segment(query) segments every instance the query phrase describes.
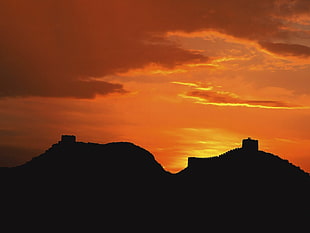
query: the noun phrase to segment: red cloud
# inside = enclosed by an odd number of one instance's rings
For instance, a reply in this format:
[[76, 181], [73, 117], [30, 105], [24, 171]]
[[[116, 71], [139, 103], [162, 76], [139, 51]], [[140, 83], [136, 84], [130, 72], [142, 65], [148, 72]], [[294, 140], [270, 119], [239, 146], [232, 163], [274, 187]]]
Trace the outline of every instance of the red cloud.
[[62, 1], [56, 0], [38, 1], [30, 0], [17, 3], [13, 1], [2, 3], [0, 15], [1, 28], [0, 49], [1, 53], [0, 62], [0, 97], [7, 96], [41, 96], [91, 98], [98, 94], [103, 95], [115, 92], [121, 93], [125, 92], [122, 85], [89, 79], [89, 77], [101, 77], [119, 72], [123, 72], [133, 68], [139, 68], [153, 62], [166, 67], [173, 67], [179, 64], [206, 61], [206, 56], [185, 50], [159, 36], [155, 36], [146, 28], [141, 28], [145, 20], [143, 15], [144, 9], [140, 9], [136, 16], [131, 14], [125, 1]]
[[296, 44], [275, 43], [268, 42], [260, 42], [260, 45], [264, 48], [274, 53], [291, 56], [295, 56], [308, 57], [310, 56], [310, 47], [302, 45]]
[[[67, 96], [73, 96], [79, 98], [90, 98], [98, 94], [105, 94], [125, 91], [121, 85], [95, 81], [82, 81], [90, 77], [100, 77], [142, 67], [151, 63], [155, 63], [169, 68], [186, 63], [202, 62], [208, 60], [206, 56], [181, 48], [177, 44], [167, 41], [164, 36], [166, 32], [178, 30], [185, 31], [193, 31], [210, 29], [231, 35], [257, 41], [261, 41], [277, 39], [287, 39], [296, 37], [293, 31], [285, 30], [283, 18], [299, 15], [309, 14], [310, 7], [307, 0], [286, 1], [270, 0], [251, 1], [243, 0], [208, 0], [202, 1], [198, 0], [186, 1], [162, 0], [155, 1], [145, 0], [119, 0], [109, 1], [91, 0], [87, 1], [81, 0], [47, 0], [43, 1], [29, 0], [27, 1], [6, 1], [1, 3], [0, 12], [0, 28], [1, 32], [0, 45], [0, 96], [17, 96], [38, 95], [62, 97]], [[261, 44], [267, 49], [274, 52], [293, 55], [301, 53], [302, 45], [271, 44]]]

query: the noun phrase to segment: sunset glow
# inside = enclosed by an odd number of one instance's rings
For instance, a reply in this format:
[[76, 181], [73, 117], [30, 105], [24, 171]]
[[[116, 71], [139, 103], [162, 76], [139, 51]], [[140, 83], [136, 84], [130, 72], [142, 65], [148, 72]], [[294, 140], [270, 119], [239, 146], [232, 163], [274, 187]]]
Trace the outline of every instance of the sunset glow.
[[2, 33], [0, 40], [0, 140], [0, 166], [12, 166], [22, 163], [43, 152], [59, 140], [60, 134], [75, 134], [78, 141], [105, 143], [117, 141], [129, 141], [150, 151], [167, 171], [176, 172], [184, 168], [189, 156], [206, 157], [215, 156], [242, 145], [241, 140], [250, 136], [260, 141], [260, 149], [278, 155], [310, 173], [310, 4], [308, 0], [259, 0], [255, 1], [233, 0], [180, 1], [118, 0], [110, 1], [88, 0], [77, 0], [15, 1], [11, 0], [0, 3], [0, 26]]

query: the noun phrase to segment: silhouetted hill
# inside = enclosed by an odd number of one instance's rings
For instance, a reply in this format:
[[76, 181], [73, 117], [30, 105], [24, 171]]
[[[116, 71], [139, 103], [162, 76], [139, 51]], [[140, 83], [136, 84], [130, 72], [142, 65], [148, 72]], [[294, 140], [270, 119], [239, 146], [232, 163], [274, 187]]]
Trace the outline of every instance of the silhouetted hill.
[[236, 148], [217, 157], [205, 158], [198, 158], [192, 157], [188, 158], [188, 167], [181, 171], [178, 175], [190, 177], [194, 179], [204, 179], [211, 176], [216, 180], [220, 179], [223, 181], [225, 180], [238, 179], [238, 183], [242, 181], [247, 182], [249, 178], [254, 179], [253, 181], [267, 184], [268, 183], [276, 182], [283, 184], [285, 183], [293, 185], [296, 181], [305, 182], [309, 182], [309, 174], [285, 160], [275, 155], [261, 151], [248, 151], [241, 148]]
[[15, 170], [23, 170], [26, 172], [31, 172], [35, 170], [39, 170], [45, 173], [65, 173], [61, 175], [67, 174], [69, 170], [86, 175], [94, 172], [114, 174], [124, 174], [131, 175], [143, 173], [146, 176], [152, 176], [158, 173], [165, 173], [165, 172], [160, 164], [156, 162], [153, 155], [144, 149], [131, 143], [123, 142], [105, 144], [85, 143], [81, 142], [69, 143], [63, 143], [54, 144], [54, 145], [43, 154], [22, 165], [15, 168]]
[[[102, 144], [75, 142], [75, 136], [65, 136], [62, 141], [54, 145], [43, 154], [20, 166], [0, 169], [2, 189], [2, 198], [14, 213], [22, 213], [24, 218], [30, 209], [38, 221], [56, 227], [61, 225], [69, 230], [79, 230], [82, 226], [88, 229], [91, 225], [102, 230], [111, 227], [115, 230], [126, 226], [126, 230], [136, 230], [143, 226], [149, 226], [142, 231], [169, 229], [183, 231], [187, 228], [191, 233], [217, 220], [236, 223], [247, 222], [253, 224], [263, 226], [277, 222], [278, 230], [283, 226], [278, 224], [286, 220], [301, 225], [308, 221], [310, 205], [309, 199], [310, 193], [310, 179], [309, 174], [280, 157], [258, 150], [258, 141], [246, 139], [244, 147], [231, 150], [217, 157], [209, 158], [199, 158], [189, 157], [187, 168], [176, 174], [172, 174], [164, 170], [151, 153], [142, 148], [130, 143], [125, 142]], [[58, 218], [65, 220], [53, 222], [53, 213], [57, 213]]]
[[[291, 221], [296, 218], [302, 219], [306, 216], [310, 206], [309, 198], [310, 190], [310, 179], [309, 174], [285, 160], [272, 154], [261, 151], [250, 151], [240, 148], [236, 148], [217, 157], [207, 158], [188, 158], [188, 167], [181, 171], [178, 175], [179, 182], [184, 184], [188, 187], [186, 196], [192, 200], [193, 206], [200, 206], [201, 208], [216, 209], [226, 209], [226, 214], [233, 215], [236, 208], [241, 212], [244, 219], [249, 217], [246, 213], [254, 216], [258, 213], [264, 213], [264, 218], [269, 218], [276, 219], [280, 218], [285, 219], [291, 215]], [[204, 197], [209, 197], [211, 201], [203, 201]], [[188, 212], [195, 211], [190, 206]]]
[[55, 144], [43, 154], [20, 166], [5, 169], [10, 181], [25, 189], [25, 185], [29, 191], [34, 190], [39, 186], [41, 191], [46, 190], [52, 192], [62, 189], [63, 193], [75, 191], [81, 189], [91, 189], [97, 192], [101, 191], [102, 187], [97, 184], [103, 183], [107, 186], [116, 187], [123, 192], [125, 188], [138, 186], [146, 180], [145, 187], [155, 187], [165, 176], [169, 175], [155, 159], [153, 155], [144, 149], [131, 143], [123, 142], [103, 144], [87, 143], [80, 142], [68, 143], [60, 142]]

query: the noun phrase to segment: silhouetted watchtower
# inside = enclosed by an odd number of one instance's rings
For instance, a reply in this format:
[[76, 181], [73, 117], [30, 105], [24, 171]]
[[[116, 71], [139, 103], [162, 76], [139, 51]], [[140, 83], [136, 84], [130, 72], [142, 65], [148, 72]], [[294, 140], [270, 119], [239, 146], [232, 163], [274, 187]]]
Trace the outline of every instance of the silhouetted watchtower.
[[254, 140], [249, 137], [250, 138], [244, 139], [243, 138], [242, 145], [242, 149], [246, 151], [254, 152], [258, 151], [258, 140]]
[[72, 135], [62, 135], [61, 137], [61, 141], [59, 142], [64, 143], [75, 143], [76, 141], [76, 136]]

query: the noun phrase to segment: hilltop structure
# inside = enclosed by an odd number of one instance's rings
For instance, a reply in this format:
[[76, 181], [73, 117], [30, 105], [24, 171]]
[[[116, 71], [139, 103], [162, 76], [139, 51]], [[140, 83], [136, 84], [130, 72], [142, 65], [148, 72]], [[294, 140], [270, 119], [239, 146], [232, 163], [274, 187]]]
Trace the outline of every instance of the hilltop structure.
[[[164, 169], [147, 150], [128, 142], [117, 142], [104, 144], [77, 142], [75, 135], [62, 135], [60, 141], [40, 155], [22, 165], [9, 168], [0, 166], [1, 190], [1, 198], [6, 201], [1, 204], [1, 210], [7, 214], [10, 222], [30, 222], [29, 229], [41, 229], [44, 225], [51, 226], [54, 231], [61, 228], [75, 231], [83, 229], [98, 229], [102, 231], [115, 227], [115, 223], [125, 223], [129, 231], [150, 231], [147, 229], [172, 229], [176, 232], [186, 231], [195, 232], [210, 226], [205, 220], [215, 221], [215, 225], [220, 231], [225, 230], [218, 223], [233, 223], [236, 229], [248, 229], [244, 222], [259, 226], [263, 229], [275, 229], [279, 232], [287, 230], [290, 222], [294, 227], [293, 232], [299, 232], [298, 226], [305, 230], [309, 225], [309, 218], [307, 214], [310, 208], [310, 185], [309, 174], [277, 156], [262, 151], [250, 152], [246, 150], [258, 150], [258, 141], [249, 138], [242, 140], [242, 148], [236, 148], [216, 157], [208, 158], [190, 158], [188, 167], [175, 174], [171, 174]], [[54, 221], [54, 213], [66, 221]], [[165, 210], [164, 206], [170, 206], [176, 213]], [[201, 218], [195, 214], [207, 209]], [[33, 210], [34, 215], [27, 215], [27, 210]], [[180, 205], [183, 200], [189, 200], [185, 205]], [[124, 228], [122, 225], [115, 230], [120, 231]], [[147, 227], [141, 226], [141, 222], [147, 223]], [[93, 221], [99, 217], [103, 221]], [[18, 213], [13, 218], [11, 213]], [[180, 220], [186, 224], [179, 224]], [[227, 225], [231, 230], [231, 224]]]
[[236, 148], [225, 153], [219, 156], [211, 157], [201, 157], [203, 158], [197, 157], [189, 157], [188, 160], [188, 167], [192, 167], [199, 168], [197, 167], [204, 169], [205, 167], [210, 165], [210, 161], [215, 161], [220, 157], [221, 159], [221, 156], [225, 156], [228, 154], [236, 153], [238, 151], [242, 151], [246, 153], [244, 154], [252, 154], [258, 152], [258, 140], [251, 139], [249, 136], [247, 139], [243, 139], [242, 142], [242, 148]]
[[62, 135], [61, 137], [61, 141], [58, 143], [75, 143], [76, 141], [76, 136], [72, 135]]
[[258, 150], [258, 140], [254, 140], [249, 137], [250, 138], [244, 139], [242, 141], [242, 148], [244, 151], [253, 152], [257, 152]]

